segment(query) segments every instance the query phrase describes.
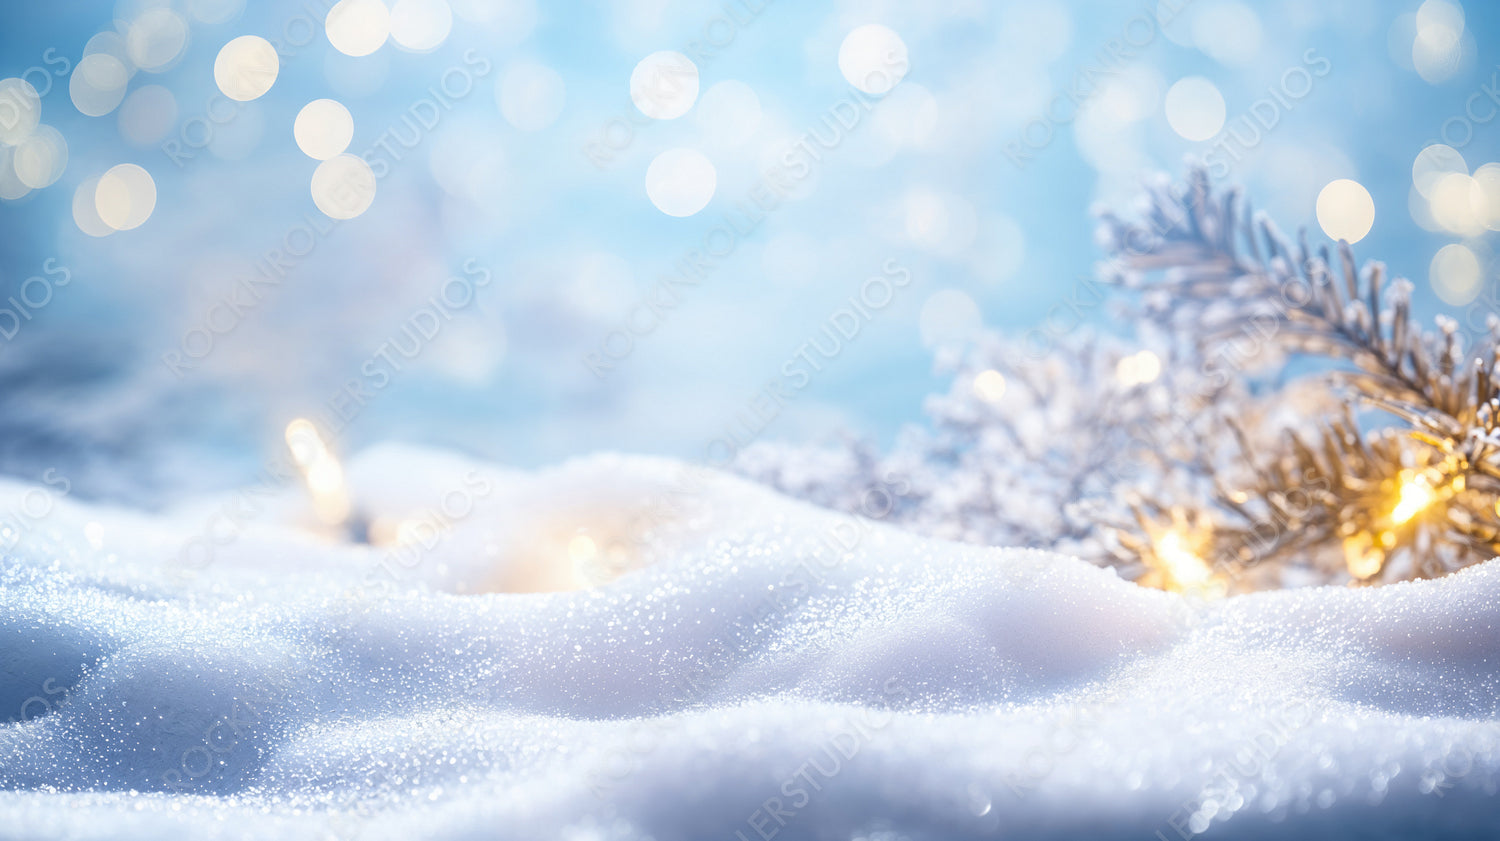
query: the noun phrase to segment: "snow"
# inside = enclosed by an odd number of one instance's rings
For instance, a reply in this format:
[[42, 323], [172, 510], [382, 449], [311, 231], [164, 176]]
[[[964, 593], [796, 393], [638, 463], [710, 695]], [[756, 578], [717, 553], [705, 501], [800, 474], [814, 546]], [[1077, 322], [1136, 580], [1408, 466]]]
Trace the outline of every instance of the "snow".
[[[349, 486], [372, 531], [430, 508], [428, 541], [396, 554], [315, 532], [300, 489], [254, 489], [156, 515], [77, 503], [51, 486], [46, 513], [15, 527], [28, 493], [36, 512], [39, 485], [0, 488], [0, 511], [10, 512], [0, 602], [0, 838], [565, 839], [1026, 838], [1328, 838], [1491, 837], [1500, 830], [1495, 794], [1500, 777], [1500, 566], [1482, 565], [1441, 580], [1368, 589], [1312, 588], [1202, 602], [1142, 588], [1075, 559], [1032, 550], [983, 548], [938, 541], [789, 500], [743, 480], [667, 460], [602, 455], [527, 474], [416, 449], [383, 446], [349, 464]], [[205, 564], [184, 568], [182, 545], [205, 533], [220, 541]], [[606, 562], [581, 572], [568, 560], [591, 545]]]

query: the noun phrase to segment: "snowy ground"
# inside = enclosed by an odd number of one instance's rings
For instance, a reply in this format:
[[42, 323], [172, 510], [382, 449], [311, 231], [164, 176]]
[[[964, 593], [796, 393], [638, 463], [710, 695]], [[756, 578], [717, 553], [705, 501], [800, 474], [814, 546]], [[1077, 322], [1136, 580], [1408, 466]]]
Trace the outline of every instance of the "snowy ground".
[[[1127, 838], [1493, 838], [1500, 834], [1500, 565], [1480, 566], [1445, 580], [1368, 590], [1325, 589], [1271, 593], [1205, 605], [1141, 588], [1075, 560], [1026, 550], [989, 550], [932, 541], [790, 501], [741, 481], [661, 460], [599, 456], [533, 475], [470, 466], [451, 456], [387, 447], [352, 464], [348, 482], [377, 540], [398, 520], [434, 510], [401, 551], [349, 544], [304, 529], [302, 492], [249, 491], [158, 518], [73, 504], [57, 485], [6, 486], [0, 508], [10, 522], [0, 595], [0, 838], [560, 839]], [[208, 533], [213, 555], [183, 546]]]

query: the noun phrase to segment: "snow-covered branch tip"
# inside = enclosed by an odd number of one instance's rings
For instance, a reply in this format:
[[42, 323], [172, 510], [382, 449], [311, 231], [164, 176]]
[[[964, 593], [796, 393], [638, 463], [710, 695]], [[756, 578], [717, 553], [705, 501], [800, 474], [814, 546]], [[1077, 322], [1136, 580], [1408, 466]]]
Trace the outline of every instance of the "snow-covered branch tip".
[[[1311, 248], [1304, 229], [1293, 244], [1268, 217], [1253, 211], [1234, 188], [1215, 194], [1204, 171], [1194, 169], [1181, 189], [1157, 182], [1149, 191], [1149, 206], [1140, 221], [1128, 222], [1111, 213], [1102, 214], [1101, 239], [1107, 251], [1104, 279], [1141, 293], [1142, 315], [1190, 338], [1205, 360], [1223, 356], [1225, 348], [1253, 340], [1328, 362], [1342, 407], [1336, 416], [1320, 418], [1312, 436], [1289, 432], [1270, 450], [1242, 445], [1240, 457], [1253, 467], [1249, 484], [1221, 483], [1213, 460], [1207, 462], [1221, 516], [1213, 544], [1219, 560], [1239, 566], [1296, 563], [1302, 556], [1323, 567], [1342, 567], [1357, 581], [1437, 576], [1500, 554], [1500, 448], [1497, 367], [1500, 363], [1500, 320], [1490, 315], [1487, 330], [1466, 352], [1456, 321], [1439, 315], [1435, 332], [1425, 330], [1412, 319], [1410, 282], [1388, 280], [1383, 263], [1358, 264], [1348, 242]], [[1158, 501], [1147, 507], [1164, 510], [1172, 506]], [[1386, 412], [1383, 423], [1367, 410]]]

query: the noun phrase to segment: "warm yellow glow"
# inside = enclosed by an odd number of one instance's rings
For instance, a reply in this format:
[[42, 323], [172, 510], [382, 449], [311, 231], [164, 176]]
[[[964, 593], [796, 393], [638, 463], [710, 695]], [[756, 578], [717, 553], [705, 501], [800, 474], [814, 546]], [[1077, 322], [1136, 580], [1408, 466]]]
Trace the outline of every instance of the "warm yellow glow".
[[395, 516], [375, 517], [370, 523], [368, 530], [368, 542], [373, 546], [399, 549], [419, 545], [428, 546], [442, 530], [442, 524], [436, 522], [431, 518], [403, 518]]
[[350, 509], [345, 480], [341, 465], [312, 422], [306, 419], [298, 418], [289, 423], [285, 432], [285, 439], [293, 460], [301, 471], [312, 499], [315, 513], [322, 522], [332, 525], [339, 525], [348, 517]]
[[1156, 545], [1156, 556], [1171, 579], [1184, 588], [1204, 583], [1212, 577], [1212, 572], [1206, 563], [1187, 548], [1183, 537], [1178, 532], [1167, 532]]
[[572, 578], [576, 587], [587, 588], [607, 583], [604, 571], [598, 562], [600, 554], [597, 544], [591, 537], [581, 534], [573, 537], [567, 546]]
[[304, 469], [315, 461], [327, 449], [313, 422], [298, 417], [289, 423], [285, 432], [285, 440], [297, 465]]
[[1402, 471], [1398, 500], [1390, 516], [1392, 524], [1397, 526], [1405, 524], [1437, 500], [1437, 494], [1426, 475], [1409, 471]]
[[330, 459], [323, 459], [309, 466], [306, 472], [306, 480], [309, 487], [315, 494], [331, 494], [339, 492], [343, 487], [343, 477], [341, 466], [336, 462]]
[[1173, 512], [1172, 524], [1150, 534], [1150, 546], [1143, 559], [1151, 570], [1141, 583], [1164, 590], [1202, 598], [1218, 598], [1226, 594], [1228, 587], [1226, 581], [1202, 556], [1211, 538], [1211, 529], [1206, 525], [1193, 525], [1179, 512]]
[[595, 542], [590, 537], [583, 535], [575, 536], [569, 543], [568, 550], [570, 559], [576, 564], [586, 563], [593, 560], [597, 555], [598, 551]]
[[1361, 533], [1347, 538], [1342, 542], [1347, 568], [1350, 575], [1357, 580], [1365, 580], [1379, 573], [1385, 562], [1385, 552], [1377, 546], [1369, 533]]

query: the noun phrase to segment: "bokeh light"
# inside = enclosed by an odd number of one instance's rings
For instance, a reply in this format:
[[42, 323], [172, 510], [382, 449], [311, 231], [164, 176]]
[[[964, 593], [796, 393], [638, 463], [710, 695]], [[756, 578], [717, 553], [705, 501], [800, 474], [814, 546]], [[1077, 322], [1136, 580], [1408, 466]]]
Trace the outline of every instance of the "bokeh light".
[[214, 67], [214, 79], [221, 92], [231, 99], [243, 102], [257, 99], [270, 90], [279, 75], [279, 60], [275, 47], [262, 37], [246, 35], [234, 39], [225, 45], [218, 54]]
[[1006, 391], [1006, 379], [999, 371], [992, 369], [986, 369], [975, 376], [972, 385], [973, 393], [980, 399], [993, 405], [1001, 402]]
[[110, 169], [99, 179], [95, 192], [95, 206], [99, 218], [104, 224], [117, 231], [132, 230], [145, 223], [155, 209], [157, 194], [155, 182], [145, 169], [135, 164], [120, 164]]
[[359, 157], [349, 154], [340, 154], [321, 163], [314, 172], [311, 184], [311, 190], [314, 201], [319, 210], [331, 218], [341, 220], [352, 219], [364, 213], [372, 205], [376, 192], [377, 181], [369, 164]]
[[1489, 215], [1485, 190], [1477, 180], [1466, 174], [1454, 172], [1444, 175], [1435, 182], [1429, 200], [1433, 219], [1445, 230], [1461, 236], [1477, 236], [1485, 230]]
[[285, 441], [295, 463], [303, 475], [305, 484], [313, 499], [314, 511], [319, 520], [330, 525], [340, 524], [348, 517], [351, 507], [342, 466], [313, 423], [305, 418], [297, 418], [289, 423], [284, 434]]
[[1408, 210], [1413, 221], [1422, 229], [1431, 232], [1439, 232], [1444, 230], [1433, 217], [1430, 204], [1427, 198], [1421, 195], [1413, 185], [1408, 192]]
[[909, 68], [909, 58], [907, 45], [894, 30], [880, 24], [865, 24], [849, 32], [840, 45], [837, 62], [841, 74], [854, 87], [866, 93], [879, 95], [889, 92], [904, 78]]
[[1419, 35], [1425, 31], [1430, 39], [1456, 42], [1465, 28], [1465, 13], [1461, 6], [1448, 0], [1425, 0], [1416, 12], [1416, 25]]
[[1348, 179], [1338, 179], [1327, 184], [1319, 193], [1316, 204], [1316, 215], [1320, 226], [1328, 237], [1337, 240], [1345, 240], [1352, 244], [1364, 238], [1373, 226], [1375, 215], [1375, 205], [1369, 192], [1358, 182]]
[[1168, 89], [1165, 99], [1165, 111], [1169, 124], [1176, 133], [1185, 139], [1196, 142], [1209, 140], [1216, 136], [1223, 126], [1226, 113], [1225, 102], [1217, 87], [1210, 81], [1201, 77], [1188, 77], [1179, 80]]
[[1201, 51], [1225, 65], [1248, 65], [1261, 55], [1262, 29], [1259, 17], [1252, 8], [1236, 0], [1199, 0], [1190, 21], [1193, 44]]
[[494, 33], [497, 43], [504, 46], [516, 43], [530, 35], [535, 26], [538, 17], [536, 0], [450, 0], [450, 5], [455, 15], [463, 20], [486, 26]]
[[18, 78], [7, 78], [0, 81], [0, 111], [4, 117], [0, 122], [0, 144], [15, 146], [26, 138], [40, 124], [41, 108], [40, 98], [36, 90], [30, 83]]
[[354, 57], [370, 55], [380, 48], [390, 36], [391, 24], [390, 11], [381, 0], [341, 0], [329, 10], [325, 20], [325, 32], [332, 46], [341, 53]]
[[452, 12], [446, 0], [396, 0], [390, 11], [390, 38], [399, 46], [411, 52], [429, 52], [440, 46], [449, 36], [453, 22]]
[[62, 176], [68, 161], [68, 146], [62, 134], [53, 126], [41, 125], [15, 149], [13, 164], [18, 179], [30, 189], [43, 189], [54, 183]]
[[31, 188], [22, 181], [15, 168], [15, 159], [16, 147], [0, 145], [0, 200], [13, 201], [23, 198], [31, 192]]
[[1411, 51], [1413, 67], [1425, 81], [1434, 84], [1447, 80], [1456, 72], [1461, 63], [1463, 52], [1462, 38], [1465, 18], [1461, 7], [1446, 0], [1426, 0], [1417, 11], [1415, 18], [1415, 33]]
[[129, 47], [125, 36], [118, 32], [110, 30], [106, 30], [95, 34], [86, 42], [82, 57], [87, 57], [92, 55], [103, 54], [115, 58], [122, 66], [126, 68], [127, 76], [131, 78], [135, 76], [137, 69], [129, 55]]
[[307, 155], [317, 160], [327, 160], [346, 151], [352, 141], [354, 129], [354, 122], [349, 110], [342, 104], [332, 99], [319, 99], [309, 103], [300, 110], [295, 119], [293, 128], [294, 138], [299, 148]]
[[[1458, 258], [1445, 256], [1431, 284], [1424, 273], [1440, 247], [1461, 242], [1483, 269], [1481, 296], [1495, 283], [1492, 231], [1500, 227], [1500, 172], [1482, 92], [1491, 21], [1473, 1], [1373, 8], [1348, 30], [1328, 7], [1235, 0], [1163, 0], [1164, 21], [1110, 15], [1103, 0], [997, 4], [816, 4], [728, 21], [713, 2], [696, 12], [651, 0], [609, 4], [596, 15], [566, 15], [530, 0], [331, 0], [280, 7], [235, 0], [109, 0], [100, 10], [25, 33], [43, 15], [13, 14], [17, 43], [3, 88], [27, 107], [19, 125], [1, 118], [0, 186], [15, 266], [0, 267], [13, 282], [35, 272], [31, 252], [51, 251], [111, 283], [82, 285], [51, 322], [81, 329], [91, 291], [144, 283], [153, 327], [142, 351], [166, 350], [220, 290], [274, 251], [296, 277], [354, 278], [404, 293], [339, 309], [350, 338], [294, 380], [313, 393], [344, 376], [421, 298], [410, 268], [480, 258], [509, 283], [491, 288], [478, 329], [515, 314], [507, 361], [472, 406], [505, 387], [558, 407], [595, 385], [575, 359], [630, 318], [646, 321], [641, 292], [704, 254], [702, 237], [722, 224], [737, 231], [733, 254], [713, 261], [714, 281], [689, 290], [620, 368], [618, 405], [640, 407], [671, 388], [670, 362], [702, 353], [713, 318], [737, 308], [765, 321], [775, 306], [803, 311], [806, 323], [780, 323], [713, 374], [715, 386], [735, 390], [773, 362], [889, 255], [909, 267], [914, 281], [769, 436], [819, 434], [866, 419], [844, 402], [870, 370], [898, 371], [866, 432], [884, 437], [918, 418], [946, 302], [962, 323], [971, 300], [987, 327], [1020, 336], [1054, 307], [1074, 300], [1100, 251], [1092, 240], [1091, 205], [1134, 215], [1142, 177], [1154, 171], [1180, 181], [1184, 153], [1211, 164], [1215, 183], [1237, 185], [1284, 228], [1358, 239], [1360, 254], [1418, 282], [1412, 308], [1424, 317], [1471, 294]], [[200, 372], [204, 388], [242, 369], [269, 380], [284, 360], [247, 359], [265, 333], [300, 328], [357, 285], [341, 278], [311, 297], [283, 296], [256, 311]], [[80, 183], [126, 161], [145, 167], [157, 188], [155, 208], [141, 227], [120, 234], [99, 215], [118, 179]], [[433, 392], [487, 381], [489, 367], [435, 342], [413, 384], [437, 377]], [[1409, 69], [1419, 30], [1424, 40], [1470, 60], [1438, 90]], [[666, 450], [700, 432], [685, 420], [668, 434], [636, 419], [599, 440]], [[352, 434], [377, 436], [406, 417], [415, 386], [388, 390]], [[287, 256], [286, 233], [304, 227], [338, 231], [305, 255]], [[1298, 78], [1311, 47], [1334, 68], [1304, 100]], [[504, 421], [551, 459], [562, 446], [519, 419]], [[324, 398], [315, 392], [304, 405], [277, 406], [281, 424]], [[559, 407], [569, 424], [595, 431], [596, 419]], [[163, 255], [183, 270], [133, 265], [146, 255]], [[1365, 189], [1341, 200], [1334, 179], [1357, 179]], [[1125, 33], [1132, 39], [1128, 57], [1100, 51]], [[1087, 323], [1106, 318], [1105, 308], [1080, 305]], [[581, 255], [608, 255], [609, 270], [590, 267]], [[131, 223], [133, 212], [112, 208], [110, 223]]]
[[129, 80], [129, 76], [126, 66], [109, 53], [95, 53], [82, 58], [69, 79], [69, 95], [74, 105], [81, 114], [94, 117], [106, 115], [115, 110], [125, 97]]
[[98, 238], [107, 236], [114, 233], [115, 229], [103, 221], [98, 212], [96, 201], [97, 188], [101, 179], [97, 176], [82, 181], [75, 190], [72, 206], [73, 219], [80, 230], [89, 236]]
[[1153, 382], [1160, 376], [1162, 367], [1160, 358], [1151, 350], [1142, 350], [1121, 358], [1116, 364], [1116, 379], [1122, 387], [1129, 388]]
[[147, 72], [161, 72], [172, 66], [183, 53], [188, 43], [189, 29], [187, 22], [168, 6], [156, 6], [147, 9], [128, 25], [126, 32], [126, 48], [130, 61], [138, 68]]
[[673, 148], [655, 157], [648, 167], [645, 178], [646, 192], [651, 202], [665, 214], [676, 217], [691, 216], [703, 209], [713, 197], [717, 186], [717, 172], [711, 161], [699, 151], [685, 148]]
[[1468, 174], [1468, 167], [1461, 153], [1447, 145], [1435, 144], [1424, 148], [1415, 158], [1412, 169], [1412, 182], [1419, 193], [1425, 197], [1431, 197], [1436, 183], [1443, 177], [1452, 173]]
[[1500, 231], [1500, 163], [1491, 162], [1479, 167], [1474, 173], [1473, 177], [1483, 194], [1485, 210], [1483, 222], [1487, 229], [1493, 231]]
[[1434, 291], [1445, 303], [1455, 306], [1464, 306], [1474, 300], [1480, 292], [1483, 278], [1480, 261], [1471, 249], [1461, 244], [1450, 244], [1438, 250], [1429, 266], [1429, 281]]
[[677, 118], [689, 112], [699, 95], [699, 69], [687, 56], [675, 51], [660, 51], [647, 56], [638, 63], [631, 74], [629, 85], [631, 101], [641, 113], [654, 119], [668, 120]]

